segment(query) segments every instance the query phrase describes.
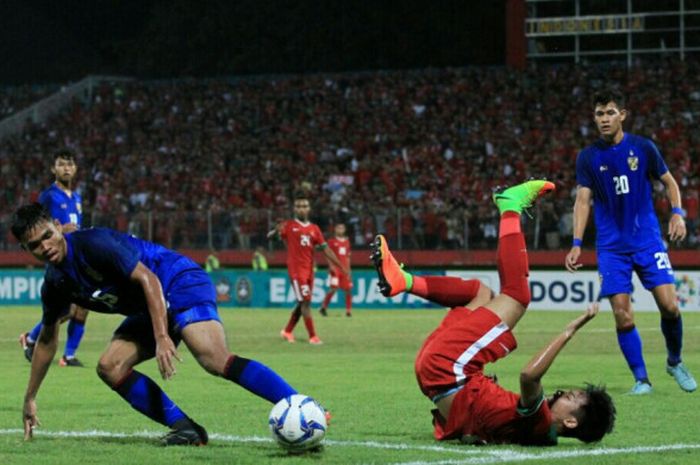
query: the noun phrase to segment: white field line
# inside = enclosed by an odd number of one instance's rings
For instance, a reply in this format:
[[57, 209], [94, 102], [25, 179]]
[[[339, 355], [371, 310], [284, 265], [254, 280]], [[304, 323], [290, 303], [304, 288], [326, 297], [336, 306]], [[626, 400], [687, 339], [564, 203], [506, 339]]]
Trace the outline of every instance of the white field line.
[[[532, 461], [553, 459], [632, 454], [657, 453], [682, 450], [695, 450], [700, 449], [700, 444], [673, 444], [653, 446], [638, 446], [622, 448], [599, 448], [568, 450], [555, 450], [539, 453], [531, 453], [518, 451], [510, 449], [486, 449], [464, 446], [457, 448], [453, 447], [412, 445], [412, 444], [369, 441], [356, 441], [328, 440], [324, 443], [329, 446], [374, 448], [388, 450], [425, 451], [458, 454], [463, 458], [433, 461], [422, 461], [398, 462], [391, 465], [463, 465], [504, 463], [518, 461]], [[47, 431], [35, 430], [35, 436], [75, 438], [126, 438], [135, 437], [156, 438], [162, 436], [162, 432], [145, 431], [130, 433], [123, 433], [93, 430], [89, 431]], [[272, 443], [272, 438], [254, 436], [242, 436], [214, 433], [209, 437], [217, 441], [237, 443]], [[23, 429], [0, 429], [0, 435], [23, 435]]]
[[493, 451], [491, 456], [433, 461], [394, 462], [390, 465], [462, 465], [487, 464], [543, 460], [567, 458], [576, 458], [598, 456], [625, 455], [652, 453], [660, 453], [672, 451], [700, 449], [700, 444], [670, 444], [658, 446], [639, 446], [624, 448], [610, 448], [565, 450], [537, 453], [518, 452], [513, 450]]
[[[346, 441], [329, 439], [324, 441], [324, 444], [331, 446], [360, 447], [393, 450], [414, 450], [449, 453], [464, 455], [480, 455], [489, 452], [485, 450], [447, 447], [438, 445], [428, 446], [397, 443], [390, 443], [371, 441]], [[114, 432], [94, 430], [86, 431], [44, 431], [38, 428], [34, 432], [35, 437], [42, 437], [40, 436], [66, 438], [131, 438], [135, 437], [144, 438], [158, 438], [164, 435], [164, 432], [143, 431], [130, 433]], [[242, 436], [214, 433], [210, 433], [208, 438], [224, 442], [241, 443], [273, 443], [272, 438], [255, 436]], [[23, 435], [23, 429], [0, 429], [0, 435]]]

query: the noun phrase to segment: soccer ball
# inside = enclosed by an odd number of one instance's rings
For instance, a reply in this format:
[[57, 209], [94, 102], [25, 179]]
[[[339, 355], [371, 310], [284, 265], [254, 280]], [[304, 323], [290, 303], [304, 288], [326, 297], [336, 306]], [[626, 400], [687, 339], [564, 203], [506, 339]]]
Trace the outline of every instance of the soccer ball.
[[273, 437], [282, 447], [291, 452], [300, 452], [318, 447], [325, 436], [327, 426], [325, 410], [312, 398], [301, 394], [295, 394], [280, 400], [272, 409], [269, 416], [269, 426]]

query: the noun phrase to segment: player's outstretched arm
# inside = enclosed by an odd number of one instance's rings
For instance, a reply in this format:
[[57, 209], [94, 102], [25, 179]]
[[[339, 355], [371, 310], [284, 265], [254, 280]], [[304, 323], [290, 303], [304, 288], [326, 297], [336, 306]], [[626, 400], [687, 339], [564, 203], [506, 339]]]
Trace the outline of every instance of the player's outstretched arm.
[[328, 246], [322, 248], [324, 254], [329, 262], [343, 272], [344, 274], [349, 276], [350, 270], [342, 264], [335, 254]]
[[589, 304], [585, 312], [569, 323], [563, 331], [551, 341], [536, 355], [531, 360], [522, 370], [520, 376], [521, 396], [520, 405], [526, 408], [531, 406], [538, 402], [542, 397], [542, 392], [541, 380], [557, 356], [566, 344], [580, 328], [596, 316], [599, 310], [598, 302]]
[[581, 246], [580, 241], [583, 237], [589, 217], [591, 206], [592, 190], [589, 188], [579, 185], [577, 189], [577, 193], [573, 211], [573, 232], [574, 244], [565, 259], [565, 266], [568, 271], [573, 273], [583, 265], [578, 262], [581, 252]]
[[270, 239], [277, 238], [281, 237], [283, 226], [283, 222], [279, 221], [272, 230], [269, 231], [266, 236], [268, 240]]
[[664, 185], [671, 204], [673, 213], [669, 221], [668, 235], [671, 241], [681, 241], [685, 239], [687, 233], [685, 221], [682, 214], [681, 202], [682, 202], [679, 186], [670, 172], [667, 172], [660, 178]]
[[41, 425], [37, 414], [36, 397], [57, 350], [58, 342], [58, 333], [59, 323], [49, 324], [44, 323], [33, 352], [30, 375], [24, 399], [23, 414], [24, 440], [32, 440], [34, 427]]
[[168, 333], [167, 315], [164, 297], [160, 281], [157, 276], [139, 261], [136, 266], [130, 277], [132, 281], [139, 283], [143, 289], [152, 323], [154, 336], [156, 343], [156, 358], [159, 370], [163, 379], [170, 379], [175, 373], [174, 359], [180, 360], [177, 353], [176, 348]]

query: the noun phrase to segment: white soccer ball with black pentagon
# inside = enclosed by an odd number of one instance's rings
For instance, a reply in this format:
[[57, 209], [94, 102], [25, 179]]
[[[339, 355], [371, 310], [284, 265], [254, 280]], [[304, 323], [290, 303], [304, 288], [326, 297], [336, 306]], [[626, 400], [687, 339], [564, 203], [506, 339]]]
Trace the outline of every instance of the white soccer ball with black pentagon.
[[325, 436], [327, 427], [325, 410], [313, 399], [305, 395], [295, 394], [280, 400], [272, 409], [269, 416], [269, 426], [273, 437], [282, 447], [291, 452], [300, 452], [318, 447]]

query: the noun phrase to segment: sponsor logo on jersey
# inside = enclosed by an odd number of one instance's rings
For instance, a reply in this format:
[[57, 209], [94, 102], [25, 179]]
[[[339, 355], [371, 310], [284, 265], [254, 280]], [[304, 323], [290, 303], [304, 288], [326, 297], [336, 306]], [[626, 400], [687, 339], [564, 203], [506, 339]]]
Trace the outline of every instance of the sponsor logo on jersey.
[[608, 166], [606, 165], [601, 165], [599, 169], [601, 173], [602, 172], [606, 171], [608, 170]]

